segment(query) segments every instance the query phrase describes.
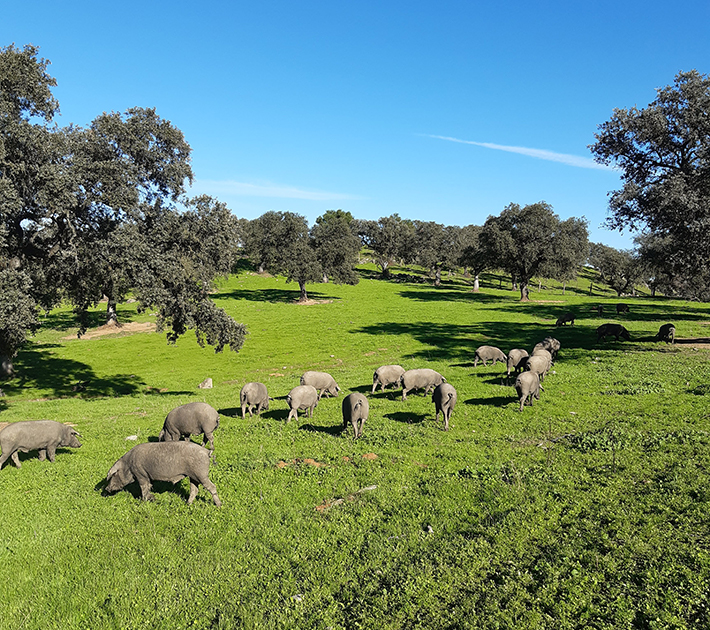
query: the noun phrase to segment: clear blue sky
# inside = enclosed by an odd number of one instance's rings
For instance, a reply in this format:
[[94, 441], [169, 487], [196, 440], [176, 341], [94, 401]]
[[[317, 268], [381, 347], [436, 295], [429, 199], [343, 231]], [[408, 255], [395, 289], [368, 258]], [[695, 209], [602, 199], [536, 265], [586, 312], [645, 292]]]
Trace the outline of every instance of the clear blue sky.
[[617, 172], [594, 167], [588, 148], [596, 130], [617, 108], [646, 105], [655, 98], [655, 88], [670, 84], [678, 70], [710, 73], [710, 2], [608, 2], [381, 2], [268, 2], [38, 2], [5, 2], [0, 19], [0, 46], [36, 44], [58, 82], [55, 94], [61, 105], [59, 124], [86, 125], [102, 111], [123, 111], [132, 106], [151, 107], [182, 130], [191, 146], [195, 182], [191, 193], [208, 193], [227, 203], [236, 215], [252, 219], [271, 209], [303, 213], [311, 222], [328, 209], [343, 208], [358, 218], [373, 219], [396, 212], [403, 217], [453, 225], [480, 224], [510, 203], [549, 202], [561, 218], [586, 216], [593, 241], [630, 248], [631, 237], [599, 228], [607, 215], [607, 193], [621, 185]]

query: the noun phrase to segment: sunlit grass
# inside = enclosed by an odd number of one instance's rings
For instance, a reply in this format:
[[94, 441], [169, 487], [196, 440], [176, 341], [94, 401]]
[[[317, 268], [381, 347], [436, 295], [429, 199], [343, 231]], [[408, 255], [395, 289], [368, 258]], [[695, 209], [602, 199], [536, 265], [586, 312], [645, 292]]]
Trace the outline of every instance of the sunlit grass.
[[[596, 287], [590, 297], [588, 276], [563, 288], [550, 281], [526, 303], [494, 274], [484, 276], [481, 294], [472, 293], [467, 279], [445, 277], [442, 287], [380, 281], [372, 266], [364, 266], [358, 286], [310, 285], [311, 305], [294, 304], [299, 288], [282, 280], [245, 273], [221, 283], [213, 299], [250, 330], [242, 352], [215, 354], [188, 335], [169, 347], [163, 334], [144, 333], [87, 340], [64, 339], [76, 329], [69, 310], [58, 310], [14, 362], [20, 377], [3, 385], [1, 422], [47, 418], [76, 424], [85, 446], [78, 450], [60, 449], [54, 465], [26, 454], [21, 471], [8, 464], [0, 472], [0, 498], [3, 508], [0, 554], [0, 628], [539, 628], [706, 627], [710, 625], [709, 414], [710, 353], [703, 345], [657, 343], [652, 339], [661, 323], [675, 321], [679, 337], [710, 337], [710, 316], [705, 305], [644, 296], [624, 298], [632, 312], [616, 317], [614, 294]], [[194, 399], [208, 402], [223, 413], [215, 438], [217, 463], [210, 471], [224, 505], [216, 509], [204, 489], [188, 508], [188, 485], [155, 484], [155, 503], [140, 503], [136, 489], [102, 497], [102, 481], [113, 462], [136, 443], [155, 438], [169, 409]], [[539, 403], [519, 414], [513, 388], [501, 386], [502, 367], [471, 367], [477, 345], [530, 348], [549, 333], [562, 340], [562, 348]], [[286, 424], [286, 395], [308, 368], [331, 372], [343, 390], [367, 393], [371, 413], [360, 441], [341, 429], [340, 398], [322, 400], [312, 418]], [[430, 397], [410, 395], [405, 403], [397, 391], [369, 395], [374, 369], [389, 363], [436, 369], [459, 390], [449, 433], [436, 423]], [[274, 400], [269, 411], [244, 422], [238, 414], [240, 386], [254, 379], [265, 383]], [[620, 321], [631, 331], [632, 341], [596, 343], [595, 327], [606, 321]], [[126, 305], [119, 312], [122, 321], [155, 319]], [[578, 314], [575, 325], [554, 329], [555, 319], [570, 309]], [[214, 379], [212, 390], [196, 389], [205, 376]], [[600, 317], [590, 309], [600, 303], [608, 314]]]

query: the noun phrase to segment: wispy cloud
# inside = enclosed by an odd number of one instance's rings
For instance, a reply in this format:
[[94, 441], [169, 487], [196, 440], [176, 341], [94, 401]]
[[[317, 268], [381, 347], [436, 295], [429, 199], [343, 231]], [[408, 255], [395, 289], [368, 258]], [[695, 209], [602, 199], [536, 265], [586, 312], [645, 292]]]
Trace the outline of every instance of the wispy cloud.
[[193, 188], [208, 194], [217, 194], [244, 196], [298, 199], [317, 201], [342, 200], [360, 199], [356, 196], [347, 194], [303, 189], [289, 186], [270, 183], [255, 184], [228, 180], [204, 180], [200, 179], [193, 184]]
[[473, 145], [481, 147], [524, 155], [538, 159], [562, 163], [571, 166], [582, 168], [602, 170], [614, 170], [612, 167], [597, 163], [591, 158], [584, 157], [568, 154], [554, 152], [548, 150], [514, 146], [496, 144], [492, 143], [463, 140], [458, 138], [427, 134], [429, 137], [459, 143]]

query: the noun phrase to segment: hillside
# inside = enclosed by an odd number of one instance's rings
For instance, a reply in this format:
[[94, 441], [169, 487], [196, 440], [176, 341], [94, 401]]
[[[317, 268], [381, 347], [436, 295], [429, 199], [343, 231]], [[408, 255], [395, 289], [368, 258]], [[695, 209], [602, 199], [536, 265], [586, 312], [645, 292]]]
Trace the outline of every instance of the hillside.
[[[589, 279], [532, 291], [529, 304], [494, 275], [484, 275], [481, 293], [473, 293], [466, 279], [445, 277], [439, 289], [423, 282], [384, 282], [366, 265], [358, 286], [311, 285], [308, 304], [296, 304], [299, 286], [246, 271], [222, 283], [212, 298], [250, 331], [242, 351], [217, 354], [187, 336], [171, 347], [147, 325], [156, 318], [123, 304], [118, 319], [138, 329], [76, 339], [71, 309], [54, 311], [14, 363], [19, 377], [2, 385], [0, 423], [47, 418], [74, 424], [83, 437], [81, 449], [59, 449], [54, 465], [26, 453], [19, 471], [9, 461], [0, 472], [0, 499], [4, 508], [0, 557], [0, 628], [653, 628], [710, 627], [710, 412], [710, 310], [707, 305], [645, 296], [623, 298], [631, 313], [616, 315], [616, 296], [598, 289], [589, 297]], [[224, 505], [217, 509], [203, 488], [192, 506], [186, 506], [189, 484], [155, 483], [155, 502], [141, 503], [137, 486], [107, 497], [101, 493], [108, 468], [135, 444], [156, 439], [168, 410], [198, 399], [221, 411], [220, 428], [215, 432], [216, 462], [209, 472]], [[528, 349], [550, 334], [563, 344], [539, 402], [519, 413], [514, 388], [502, 385], [503, 366], [472, 367], [478, 345]], [[342, 430], [340, 398], [323, 398], [312, 417], [286, 423], [286, 395], [307, 369], [330, 372], [344, 391], [366, 393], [371, 411], [361, 440]], [[448, 432], [435, 422], [431, 398], [415, 392], [403, 402], [399, 391], [370, 394], [373, 370], [384, 364], [434, 368], [456, 387], [459, 400]], [[263, 381], [274, 400], [261, 416], [242, 420], [238, 392], [247, 381]], [[595, 328], [607, 321], [620, 322], [630, 331], [631, 341], [596, 342]], [[673, 346], [653, 340], [659, 325], [674, 321], [680, 341]], [[555, 328], [555, 319], [569, 310], [576, 314], [575, 325]], [[205, 377], [213, 378], [214, 389], [196, 389]], [[592, 309], [604, 304], [603, 317]]]

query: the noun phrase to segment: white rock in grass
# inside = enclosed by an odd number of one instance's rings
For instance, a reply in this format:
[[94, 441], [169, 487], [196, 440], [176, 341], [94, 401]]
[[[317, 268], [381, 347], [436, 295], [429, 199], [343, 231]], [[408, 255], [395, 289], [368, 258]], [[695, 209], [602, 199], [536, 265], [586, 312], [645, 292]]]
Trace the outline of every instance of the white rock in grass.
[[135, 441], [138, 439], [138, 435], [130, 435], [125, 438], [125, 440], [130, 441]]

